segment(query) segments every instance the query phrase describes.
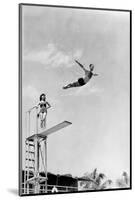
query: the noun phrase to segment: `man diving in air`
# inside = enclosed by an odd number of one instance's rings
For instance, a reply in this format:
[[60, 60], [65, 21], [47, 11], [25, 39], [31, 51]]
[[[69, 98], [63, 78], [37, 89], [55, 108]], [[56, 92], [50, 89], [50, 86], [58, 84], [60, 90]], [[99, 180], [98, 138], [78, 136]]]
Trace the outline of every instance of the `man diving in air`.
[[87, 84], [92, 77], [92, 76], [96, 76], [99, 74], [95, 74], [93, 73], [94, 67], [94, 65], [92, 64], [89, 65], [90, 70], [85, 69], [85, 67], [80, 63], [76, 60], [74, 61], [84, 70], [85, 74], [84, 78], [82, 78], [82, 77], [78, 79], [78, 81], [71, 83], [63, 87], [63, 89], [66, 89], [74, 87], [79, 87], [84, 85]]

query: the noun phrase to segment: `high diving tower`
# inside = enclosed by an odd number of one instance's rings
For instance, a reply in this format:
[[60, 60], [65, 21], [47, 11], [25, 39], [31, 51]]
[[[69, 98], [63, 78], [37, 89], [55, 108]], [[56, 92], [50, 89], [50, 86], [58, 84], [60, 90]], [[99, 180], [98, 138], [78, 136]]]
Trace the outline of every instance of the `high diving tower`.
[[[25, 163], [24, 182], [24, 192], [25, 194], [29, 194], [31, 190], [30, 185], [30, 184], [34, 186], [34, 190], [32, 193], [34, 192], [35, 194], [40, 193], [40, 184], [44, 182], [45, 182], [44, 188], [42, 190], [43, 193], [47, 193], [47, 137], [51, 134], [60, 130], [72, 124], [72, 123], [68, 121], [64, 121], [48, 129], [46, 129], [42, 131], [38, 131], [38, 119], [37, 115], [38, 111], [38, 107], [36, 106], [28, 111], [27, 111], [29, 118], [29, 124], [30, 122], [30, 115], [32, 110], [35, 109], [36, 111], [36, 130], [34, 134], [27, 137], [26, 136], [25, 143]], [[44, 177], [40, 175], [40, 167], [42, 163], [44, 170], [44, 172], [45, 176]], [[30, 174], [31, 170], [33, 172], [33, 176], [31, 178]], [[30, 132], [30, 128], [29, 126], [29, 130]]]

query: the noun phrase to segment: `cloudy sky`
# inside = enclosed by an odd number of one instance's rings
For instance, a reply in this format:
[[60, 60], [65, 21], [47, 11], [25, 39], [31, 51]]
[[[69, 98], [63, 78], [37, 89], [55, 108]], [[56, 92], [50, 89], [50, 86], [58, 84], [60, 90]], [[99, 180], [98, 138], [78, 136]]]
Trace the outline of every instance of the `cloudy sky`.
[[[105, 173], [108, 177], [113, 179], [119, 176], [124, 170], [129, 172], [129, 70], [130, 64], [129, 47], [129, 12], [123, 12], [90, 10], [46, 7], [23, 6], [23, 61], [22, 65], [23, 75], [23, 132], [24, 138], [26, 130], [24, 122], [25, 111], [34, 105], [38, 103], [39, 95], [43, 92], [47, 94], [47, 98], [52, 107], [48, 112], [47, 123], [48, 128], [62, 121], [67, 120], [72, 122], [71, 126], [49, 136], [48, 141], [48, 171], [56, 173], [70, 173], [75, 176], [81, 176], [86, 172], [90, 172], [97, 167], [99, 171]], [[95, 65], [95, 72], [100, 75], [94, 78], [86, 85], [80, 88], [74, 88], [67, 90], [63, 90], [62, 87], [67, 84], [76, 80], [84, 75], [82, 69], [73, 60], [78, 59], [87, 69], [90, 62]]]

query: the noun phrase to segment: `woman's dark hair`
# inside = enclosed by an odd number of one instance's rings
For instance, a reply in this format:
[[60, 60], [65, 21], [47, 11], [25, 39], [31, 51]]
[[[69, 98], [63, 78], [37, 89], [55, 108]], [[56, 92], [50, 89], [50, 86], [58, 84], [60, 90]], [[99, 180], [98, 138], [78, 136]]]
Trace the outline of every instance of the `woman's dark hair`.
[[40, 98], [40, 102], [42, 100], [42, 96], [46, 97], [47, 96], [43, 93], [41, 94], [39, 100]]

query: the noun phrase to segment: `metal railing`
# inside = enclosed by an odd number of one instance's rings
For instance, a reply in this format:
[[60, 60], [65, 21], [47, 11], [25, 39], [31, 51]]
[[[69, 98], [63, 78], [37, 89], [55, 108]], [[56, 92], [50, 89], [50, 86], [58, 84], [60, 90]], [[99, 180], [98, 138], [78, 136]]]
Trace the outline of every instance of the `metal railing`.
[[[67, 192], [71, 192], [78, 191], [78, 187], [64, 186], [58, 185], [47, 185], [47, 193], [52, 193], [52, 190], [54, 186], [57, 188], [58, 192], [58, 193]], [[32, 185], [28, 187], [26, 186], [25, 188], [25, 183], [22, 183], [22, 194], [35, 194], [35, 192], [34, 185]], [[46, 193], [45, 186], [45, 184], [40, 184], [39, 193]]]

